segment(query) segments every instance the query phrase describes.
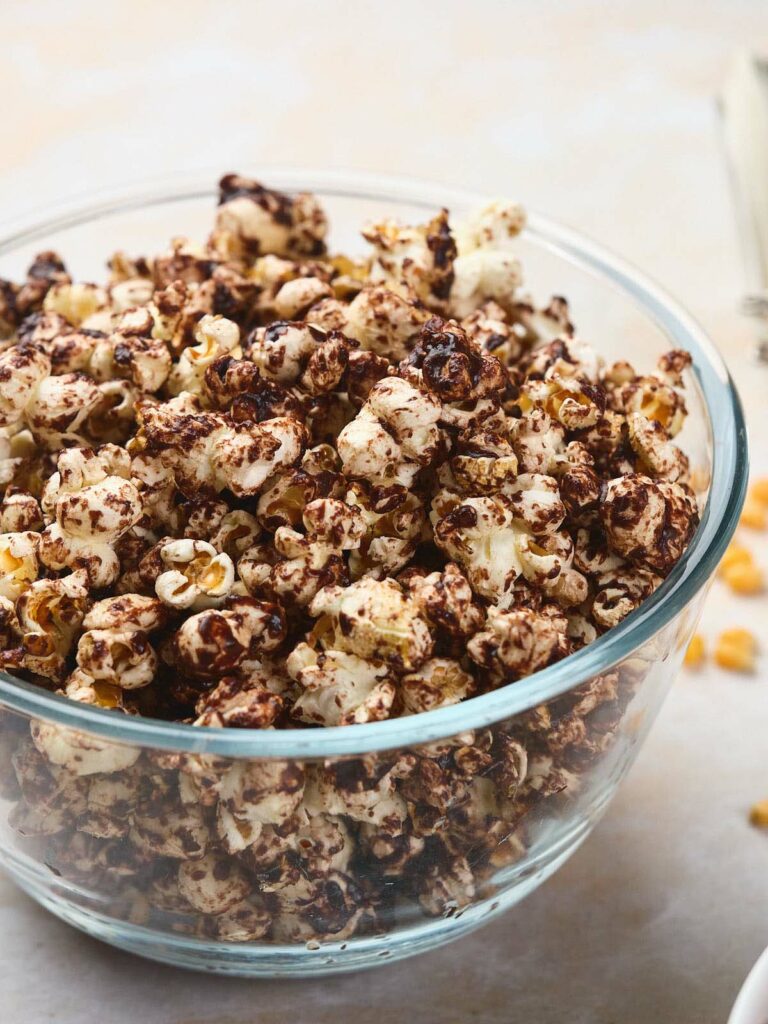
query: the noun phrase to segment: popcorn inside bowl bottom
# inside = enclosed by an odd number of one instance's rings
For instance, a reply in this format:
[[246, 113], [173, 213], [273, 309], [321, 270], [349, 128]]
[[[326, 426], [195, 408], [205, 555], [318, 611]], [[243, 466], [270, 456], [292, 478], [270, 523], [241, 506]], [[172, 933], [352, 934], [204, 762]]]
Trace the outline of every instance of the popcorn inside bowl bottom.
[[[687, 457], [675, 443], [686, 417], [687, 352], [670, 350], [642, 373], [624, 361], [608, 365], [576, 328], [564, 297], [539, 307], [525, 294], [516, 250], [526, 217], [518, 205], [497, 200], [454, 229], [445, 209], [421, 226], [383, 220], [364, 228], [365, 255], [334, 254], [327, 248], [327, 218], [314, 195], [283, 195], [242, 176], [226, 175], [210, 236], [201, 244], [177, 237], [160, 256], [114, 253], [105, 283], [73, 282], [57, 253], [40, 253], [22, 284], [0, 281], [0, 631], [0, 667], [51, 692], [119, 713], [207, 727], [265, 729], [349, 726], [439, 709], [520, 680], [593, 642], [649, 598], [680, 559], [699, 522]], [[633, 729], [620, 727], [650, 663], [640, 656], [515, 719], [420, 748], [325, 762], [253, 761], [136, 749], [55, 724], [6, 713], [0, 729], [0, 776], [13, 804], [9, 823], [37, 861], [89, 893], [110, 892], [116, 916], [231, 942], [306, 942], [385, 932], [398, 915], [449, 915], [493, 893], [496, 875], [526, 858], [557, 802], [586, 798], [595, 763], [623, 757]]]

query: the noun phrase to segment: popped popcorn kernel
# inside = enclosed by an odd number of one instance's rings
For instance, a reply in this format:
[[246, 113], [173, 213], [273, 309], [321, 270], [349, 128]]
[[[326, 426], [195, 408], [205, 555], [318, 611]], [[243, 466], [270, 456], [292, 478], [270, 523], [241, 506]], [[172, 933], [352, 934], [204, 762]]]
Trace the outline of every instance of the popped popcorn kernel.
[[718, 636], [714, 650], [714, 659], [719, 666], [728, 670], [746, 673], [753, 673], [756, 667], [757, 641], [755, 637], [749, 630], [736, 627], [724, 631]]

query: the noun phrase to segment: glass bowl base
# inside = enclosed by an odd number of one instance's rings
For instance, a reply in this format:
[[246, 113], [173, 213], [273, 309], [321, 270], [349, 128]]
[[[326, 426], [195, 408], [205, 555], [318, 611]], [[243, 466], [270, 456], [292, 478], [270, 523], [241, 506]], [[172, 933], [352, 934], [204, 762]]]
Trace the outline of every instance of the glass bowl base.
[[60, 919], [92, 937], [120, 949], [157, 962], [201, 972], [250, 978], [317, 977], [377, 967], [446, 945], [485, 925], [533, 892], [566, 861], [586, 837], [583, 831], [568, 847], [508, 890], [440, 920], [432, 920], [388, 934], [335, 942], [309, 943], [305, 946], [258, 943], [226, 943], [182, 935], [174, 935], [116, 919], [91, 908], [82, 907], [34, 877], [35, 872], [26, 870], [19, 862], [3, 865], [14, 882], [38, 903]]

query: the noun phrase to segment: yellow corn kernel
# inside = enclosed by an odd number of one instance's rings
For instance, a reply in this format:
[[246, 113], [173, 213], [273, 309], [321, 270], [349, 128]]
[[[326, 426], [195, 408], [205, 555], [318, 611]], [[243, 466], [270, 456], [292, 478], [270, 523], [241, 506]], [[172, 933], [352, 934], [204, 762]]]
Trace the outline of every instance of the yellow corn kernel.
[[684, 663], [687, 668], [699, 668], [705, 659], [705, 646], [702, 634], [695, 634], [692, 638], [688, 646], [684, 656]]
[[756, 480], [752, 483], [749, 489], [749, 497], [760, 504], [768, 505], [768, 477], [764, 477]]
[[720, 563], [719, 570], [722, 576], [729, 568], [736, 565], [748, 565], [753, 563], [753, 557], [751, 551], [747, 548], [741, 545], [736, 542], [732, 542], [726, 550]]
[[746, 595], [753, 595], [761, 592], [764, 587], [764, 578], [762, 570], [752, 562], [747, 563], [739, 563], [728, 566], [721, 572], [722, 578], [735, 593]]
[[749, 496], [746, 500], [739, 520], [741, 525], [758, 530], [765, 530], [768, 525], [768, 506], [764, 505], [753, 497]]
[[750, 814], [750, 822], [753, 826], [761, 828], [768, 828], [768, 799], [764, 799], [755, 804], [751, 809]]
[[718, 638], [714, 652], [714, 659], [720, 667], [730, 670], [748, 673], [754, 671], [757, 645], [754, 635], [748, 630], [741, 628], [734, 628], [723, 631]]

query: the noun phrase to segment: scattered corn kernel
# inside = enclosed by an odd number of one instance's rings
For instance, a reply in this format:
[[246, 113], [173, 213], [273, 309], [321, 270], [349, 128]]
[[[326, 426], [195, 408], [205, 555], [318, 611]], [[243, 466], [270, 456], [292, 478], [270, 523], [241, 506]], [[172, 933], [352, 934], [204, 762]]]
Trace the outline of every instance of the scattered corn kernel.
[[740, 518], [740, 524], [753, 529], [764, 530], [768, 527], [768, 507], [750, 495], [746, 500]]
[[724, 580], [736, 594], [753, 595], [761, 592], [764, 587], [764, 578], [762, 570], [752, 562], [744, 564], [738, 563], [727, 567], [721, 574]]
[[764, 477], [756, 480], [752, 483], [749, 489], [749, 497], [761, 504], [768, 505], [768, 477]]
[[726, 570], [736, 565], [748, 565], [753, 563], [753, 557], [751, 551], [746, 547], [733, 541], [726, 550], [720, 563], [719, 570], [721, 575], [725, 574]]
[[692, 638], [688, 646], [684, 656], [684, 663], [687, 668], [699, 668], [705, 659], [705, 646], [702, 634], [695, 634]]
[[768, 799], [764, 799], [755, 804], [752, 808], [750, 814], [750, 822], [753, 826], [761, 828], [768, 828]]
[[749, 630], [741, 628], [733, 628], [724, 631], [719, 635], [714, 652], [714, 659], [720, 667], [730, 670], [748, 673], [754, 671], [757, 648], [756, 638]]

